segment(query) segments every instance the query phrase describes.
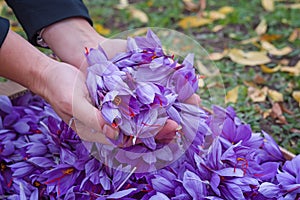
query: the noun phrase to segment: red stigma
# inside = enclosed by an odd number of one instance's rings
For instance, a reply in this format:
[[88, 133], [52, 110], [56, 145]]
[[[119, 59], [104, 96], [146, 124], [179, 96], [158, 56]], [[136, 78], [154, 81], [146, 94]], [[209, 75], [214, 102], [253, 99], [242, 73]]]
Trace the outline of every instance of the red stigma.
[[135, 115], [135, 114], [131, 108], [132, 107], [128, 107], [129, 113], [129, 114], [130, 117], [134, 117]]
[[158, 57], [154, 51], [152, 58], [151, 56], [151, 58], [152, 60]]
[[41, 131], [37, 129], [38, 130], [33, 130], [32, 132], [37, 134], [41, 134], [43, 132]]
[[13, 178], [11, 178], [9, 182], [8, 181], [7, 185], [9, 188], [11, 187], [13, 182]]
[[[245, 176], [247, 170], [249, 166], [247, 159], [239, 157], [235, 160], [237, 160], [237, 164], [236, 165], [237, 165], [240, 161], [241, 163], [242, 161], [241, 168], [243, 171]], [[236, 166], [235, 165], [234, 169], [234, 173], [236, 170]]]
[[114, 128], [117, 128], [118, 126], [119, 125], [115, 122], [114, 122], [110, 125]]
[[129, 189], [131, 186], [131, 184], [129, 182], [125, 187], [125, 189]]
[[86, 55], [89, 54], [89, 51], [87, 47], [85, 47], [85, 53]]

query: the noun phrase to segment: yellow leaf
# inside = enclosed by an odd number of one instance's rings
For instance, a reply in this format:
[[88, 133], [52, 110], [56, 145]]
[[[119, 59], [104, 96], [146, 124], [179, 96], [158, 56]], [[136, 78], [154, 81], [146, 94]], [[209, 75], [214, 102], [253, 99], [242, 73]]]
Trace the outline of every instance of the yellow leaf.
[[111, 31], [110, 30], [110, 29], [102, 27], [104, 26], [100, 24], [95, 23], [97, 24], [94, 24], [94, 27], [97, 32], [102, 35], [109, 35]]
[[283, 95], [275, 90], [273, 90], [269, 89], [268, 92], [268, 96], [275, 102], [283, 102]]
[[270, 43], [266, 41], [261, 41], [262, 48], [269, 52], [270, 54], [278, 56], [283, 56], [288, 54], [292, 52], [292, 48], [288, 46], [281, 49], [277, 49], [275, 46]]
[[300, 40], [300, 28], [296, 28], [296, 30], [295, 28], [289, 37], [288, 40], [290, 42], [294, 42], [298, 37]]
[[147, 0], [147, 5], [148, 7], [152, 7], [154, 2], [152, 1], [154, 0], [149, 0], [148, 2]]
[[230, 103], [228, 102], [236, 103], [238, 98], [238, 94], [239, 86], [237, 86], [227, 92], [225, 99], [225, 104]]
[[274, 0], [261, 0], [262, 5], [265, 10], [269, 12], [270, 12], [274, 11], [275, 6], [274, 5]]
[[286, 66], [281, 68], [282, 73], [283, 72], [287, 72], [291, 74], [291, 75], [298, 76], [300, 75], [300, 61], [298, 61], [298, 63], [293, 67]]
[[287, 8], [296, 9], [300, 9], [300, 3], [295, 3], [297, 4], [292, 4], [286, 5]]
[[183, 0], [185, 7], [186, 10], [190, 11], [194, 11], [198, 10], [200, 5], [199, 4], [195, 4], [192, 0]]
[[206, 11], [208, 12], [204, 12], [203, 15], [203, 16], [212, 20], [225, 19], [226, 17], [226, 15], [220, 12], [216, 11]]
[[222, 25], [217, 25], [213, 27], [212, 30], [213, 32], [217, 32], [223, 29], [225, 27]]
[[223, 6], [225, 7], [221, 7], [218, 11], [219, 12], [226, 15], [233, 12], [234, 10], [234, 8], [229, 6]]
[[262, 35], [262, 34], [266, 33], [267, 29], [267, 24], [265, 19], [262, 19], [260, 23], [258, 25], [255, 30], [258, 35]]
[[240, 43], [244, 45], [246, 44], [255, 43], [259, 41], [259, 38], [258, 37], [255, 37], [247, 39], [241, 41]]
[[263, 87], [262, 89], [255, 88], [253, 87], [249, 87], [248, 90], [248, 97], [250, 97], [253, 102], [265, 102], [268, 90], [268, 88], [267, 87]]
[[300, 106], [300, 91], [294, 91], [292, 94], [293, 98], [299, 103], [299, 108]]
[[269, 57], [265, 54], [267, 53], [263, 51], [255, 51], [245, 52], [239, 49], [231, 49], [228, 55], [232, 61], [237, 63], [239, 64], [252, 66], [269, 63], [271, 61]]
[[279, 71], [281, 69], [281, 65], [279, 65], [273, 68], [270, 68], [265, 65], [261, 65], [260, 67], [261, 67], [262, 72], [267, 73], [273, 73]]
[[140, 10], [133, 7], [129, 7], [129, 12], [130, 10], [131, 17], [136, 19], [143, 23], [147, 23], [149, 21], [148, 17], [146, 13]]
[[22, 32], [23, 31], [22, 27], [18, 26], [14, 26], [16, 25], [12, 26], [11, 25], [11, 30], [15, 32]]
[[222, 52], [217, 52], [209, 54], [209, 56], [208, 56], [210, 60], [216, 61], [219, 60], [223, 59], [228, 53], [228, 50], [227, 49]]
[[260, 40], [268, 41], [272, 41], [280, 39], [282, 36], [283, 35], [275, 34], [264, 34], [260, 36]]
[[191, 28], [193, 28], [203, 26], [211, 23], [213, 20], [206, 18], [201, 18], [197, 16], [186, 16], [188, 17], [184, 17], [182, 20], [181, 19], [178, 23], [179, 26], [184, 29]]
[[269, 109], [263, 112], [263, 118], [266, 119], [269, 115], [270, 117], [270, 115], [272, 111], [272, 109]]
[[120, 3], [114, 6], [118, 9], [124, 9], [128, 7], [129, 5], [128, 0], [121, 0], [118, 2]]

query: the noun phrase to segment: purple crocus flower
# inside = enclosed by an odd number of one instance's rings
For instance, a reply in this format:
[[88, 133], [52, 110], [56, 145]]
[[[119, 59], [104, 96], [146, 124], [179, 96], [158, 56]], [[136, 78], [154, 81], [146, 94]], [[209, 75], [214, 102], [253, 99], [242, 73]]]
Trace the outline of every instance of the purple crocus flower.
[[300, 197], [300, 156], [298, 155], [290, 161], [286, 161], [282, 169], [282, 172], [279, 172], [276, 176], [278, 183], [278, 184], [274, 183], [266, 182], [261, 185], [258, 191], [263, 195], [266, 197], [271, 198], [277, 198], [284, 197], [284, 199], [299, 199]]
[[198, 79], [195, 73], [195, 70], [193, 66], [194, 55], [193, 54], [189, 54], [184, 60], [182, 64], [177, 67], [179, 69], [175, 71], [172, 77], [174, 81], [175, 91], [178, 95], [178, 101], [183, 102], [187, 99], [193, 94], [195, 93], [198, 88]]

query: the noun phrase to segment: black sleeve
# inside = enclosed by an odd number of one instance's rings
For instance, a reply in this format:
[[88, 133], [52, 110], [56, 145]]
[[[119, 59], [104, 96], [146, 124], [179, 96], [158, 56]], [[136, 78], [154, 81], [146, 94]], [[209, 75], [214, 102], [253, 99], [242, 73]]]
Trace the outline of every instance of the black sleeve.
[[0, 49], [4, 41], [9, 30], [9, 21], [7, 19], [0, 17]]
[[92, 21], [90, 17], [87, 9], [82, 0], [6, 0], [7, 4], [12, 8], [17, 18], [21, 24], [27, 35], [28, 39], [32, 44], [37, 45], [36, 40], [37, 34], [41, 29], [61, 20], [72, 17], [82, 17], [86, 19], [92, 26]]

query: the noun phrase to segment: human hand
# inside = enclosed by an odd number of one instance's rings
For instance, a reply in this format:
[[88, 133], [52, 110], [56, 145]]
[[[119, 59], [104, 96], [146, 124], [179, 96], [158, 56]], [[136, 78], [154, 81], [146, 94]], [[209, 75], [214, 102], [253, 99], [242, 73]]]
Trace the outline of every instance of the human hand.
[[39, 92], [51, 105], [58, 115], [67, 123], [73, 118], [75, 118], [75, 123], [71, 125], [81, 139], [88, 141], [104, 143], [109, 143], [105, 136], [112, 139], [116, 138], [118, 134], [118, 130], [107, 125], [99, 110], [92, 105], [89, 99], [89, 95], [85, 83], [85, 77], [83, 73], [74, 67], [68, 64], [52, 61], [45, 70], [37, 83]]
[[[112, 58], [119, 53], [124, 52], [126, 49], [127, 44], [125, 40], [117, 39], [109, 39], [102, 36], [97, 33], [90, 25], [85, 19], [77, 18], [70, 18], [51, 25], [44, 30], [43, 37], [46, 42], [59, 58], [68, 63], [80, 69], [85, 75], [88, 64], [84, 54], [84, 49], [95, 48], [100, 44], [109, 59]], [[165, 125], [156, 136], [156, 139], [162, 142], [168, 143], [170, 141], [174, 138], [179, 125], [174, 121], [168, 119]], [[185, 102], [195, 105], [199, 105], [200, 100], [199, 96], [194, 94]], [[71, 35], [65, 33], [72, 33]]]

